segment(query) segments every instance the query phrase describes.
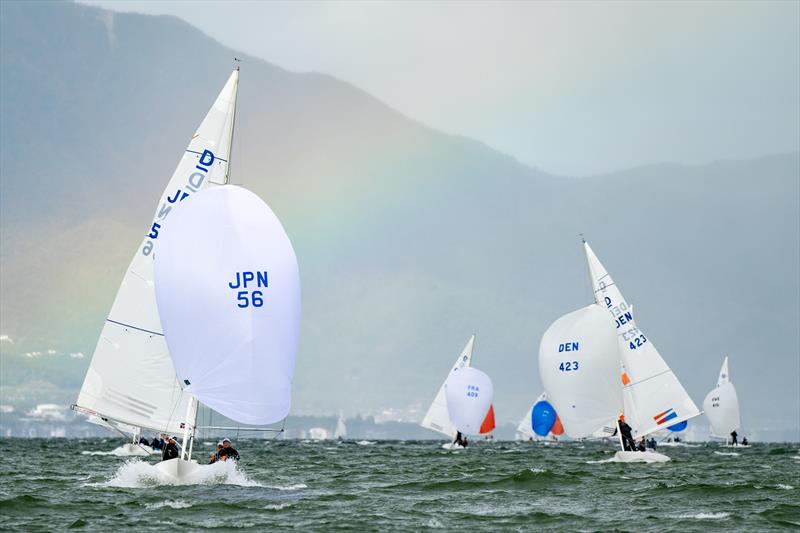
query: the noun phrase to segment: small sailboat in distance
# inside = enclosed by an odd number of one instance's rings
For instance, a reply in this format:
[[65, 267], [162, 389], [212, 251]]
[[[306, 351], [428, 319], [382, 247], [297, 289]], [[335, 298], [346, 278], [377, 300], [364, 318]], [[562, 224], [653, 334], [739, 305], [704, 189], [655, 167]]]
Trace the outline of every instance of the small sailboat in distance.
[[547, 396], [544, 391], [532, 405], [518, 425], [516, 431], [521, 438], [517, 440], [534, 440], [538, 441], [548, 437], [553, 442], [560, 436], [564, 434], [564, 429], [560, 419], [554, 408], [547, 400]]
[[333, 435], [334, 439], [340, 440], [344, 440], [347, 436], [347, 430], [344, 416], [342, 411], [340, 409], [339, 415], [335, 429]]
[[[446, 449], [454, 449], [463, 447], [453, 443], [456, 437], [457, 431], [451, 422], [448, 410], [446, 392], [447, 377], [440, 387], [437, 394], [426, 413], [420, 425], [425, 428], [438, 432], [448, 437], [449, 441], [442, 446]], [[469, 368], [471, 364], [475, 340], [475, 335], [472, 335], [449, 372], [448, 377], [458, 370], [464, 368]], [[494, 411], [491, 405], [481, 426], [481, 434], [489, 434], [494, 428]]]
[[723, 362], [718, 378], [717, 386], [706, 395], [703, 404], [703, 409], [710, 422], [710, 432], [712, 437], [723, 438], [728, 441], [732, 432], [740, 428], [741, 424], [738, 396], [735, 387], [731, 381], [728, 366], [728, 357], [726, 356]]

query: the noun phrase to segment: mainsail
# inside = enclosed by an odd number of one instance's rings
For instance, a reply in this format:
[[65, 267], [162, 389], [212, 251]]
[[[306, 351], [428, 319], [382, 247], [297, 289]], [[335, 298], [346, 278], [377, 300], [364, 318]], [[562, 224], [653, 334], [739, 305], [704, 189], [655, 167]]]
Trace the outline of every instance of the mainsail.
[[291, 390], [300, 330], [300, 281], [297, 260], [290, 240], [276, 215], [257, 195], [242, 187], [226, 185], [207, 189], [191, 197], [172, 216], [161, 237], [163, 247], [154, 261], [156, 299], [172, 361], [183, 389], [209, 408], [239, 423], [255, 425], [272, 424], [285, 418], [290, 410]]
[[347, 431], [344, 417], [343, 412], [340, 411], [336, 426], [334, 432], [333, 437], [336, 439], [343, 439], [347, 437]]
[[735, 430], [741, 427], [740, 413], [737, 393], [730, 379], [728, 368], [728, 358], [725, 357], [718, 379], [717, 386], [704, 398], [703, 409], [710, 422], [712, 436], [727, 438]]
[[619, 351], [615, 329], [606, 309], [595, 303], [562, 316], [549, 327], [542, 337], [539, 354], [539, 373], [547, 394], [547, 399], [555, 408], [552, 419], [556, 411], [568, 435], [574, 438], [582, 438], [590, 436], [611, 419], [618, 415], [622, 406], [622, 396], [618, 377]]
[[103, 328], [75, 406], [77, 410], [126, 424], [156, 431], [175, 433], [180, 432], [190, 398], [179, 386], [164, 336], [156, 304], [154, 288], [153, 258], [162, 230], [169, 224], [168, 215], [181, 206], [181, 202], [206, 187], [227, 183], [239, 74], [236, 69], [231, 75], [187, 147], [159, 202], [153, 219], [147, 228], [145, 237], [129, 265]]
[[596, 303], [609, 310], [615, 322], [622, 365], [622, 380], [626, 420], [632, 427], [636, 436], [643, 436], [700, 415], [699, 410], [677, 378], [656, 349], [652, 342], [636, 325], [631, 306], [626, 302], [619, 289], [588, 244], [584, 243]]
[[[456, 430], [451, 423], [448, 412], [445, 386], [447, 379], [445, 381], [439, 389], [435, 398], [425, 415], [421, 424], [422, 427], [436, 431], [452, 438], [456, 435]], [[472, 335], [456, 361], [448, 375], [448, 377], [461, 368], [465, 368], [471, 366], [471, 361], [475, 339], [475, 335]]]

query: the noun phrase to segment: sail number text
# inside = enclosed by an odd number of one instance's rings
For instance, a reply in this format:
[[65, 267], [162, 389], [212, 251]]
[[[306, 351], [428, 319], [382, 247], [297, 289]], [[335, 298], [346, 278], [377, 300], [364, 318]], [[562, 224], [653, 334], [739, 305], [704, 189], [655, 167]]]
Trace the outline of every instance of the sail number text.
[[205, 150], [199, 155], [198, 162], [192, 174], [188, 178], [184, 190], [180, 188], [172, 194], [166, 196], [166, 201], [160, 206], [146, 239], [141, 253], [146, 256], [150, 255], [154, 246], [154, 242], [158, 237], [163, 221], [171, 210], [174, 204], [183, 200], [193, 193], [198, 191], [204, 183], [211, 166], [215, 160], [215, 155], [209, 150]]
[[237, 307], [241, 308], [254, 307], [262, 307], [264, 303], [262, 290], [237, 290], [240, 289], [248, 289], [248, 285], [258, 288], [268, 288], [268, 275], [267, 271], [259, 271], [255, 272], [249, 271], [235, 272], [234, 280], [228, 283], [229, 288], [236, 291], [236, 297]]
[[562, 362], [559, 366], [559, 370], [563, 372], [568, 371], [575, 371], [579, 370], [579, 362], [577, 361], [565, 361], [567, 362]]

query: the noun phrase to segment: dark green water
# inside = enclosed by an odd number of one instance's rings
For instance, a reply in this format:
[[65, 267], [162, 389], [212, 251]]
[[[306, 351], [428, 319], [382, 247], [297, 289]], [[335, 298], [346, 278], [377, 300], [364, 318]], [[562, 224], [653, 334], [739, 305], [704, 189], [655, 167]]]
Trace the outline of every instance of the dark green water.
[[[797, 445], [769, 444], [734, 450], [713, 445], [690, 448], [662, 448], [674, 460], [664, 464], [624, 464], [599, 462], [612, 456], [610, 445], [573, 443], [552, 446], [506, 442], [478, 445], [461, 452], [444, 452], [436, 442], [381, 442], [369, 444], [351, 442], [241, 441], [236, 444], [243, 456], [238, 473], [225, 464], [202, 484], [175, 487], [158, 482], [149, 465], [113, 456], [81, 454], [85, 451], [111, 451], [118, 441], [34, 440], [1, 440], [0, 530], [40, 531], [76, 528], [98, 531], [129, 529], [140, 531], [253, 530], [292, 528], [304, 530], [416, 530], [442, 528], [451, 530], [680, 531], [733, 530], [764, 531], [800, 528], [800, 452]], [[199, 457], [206, 457], [212, 446], [199, 444]]]

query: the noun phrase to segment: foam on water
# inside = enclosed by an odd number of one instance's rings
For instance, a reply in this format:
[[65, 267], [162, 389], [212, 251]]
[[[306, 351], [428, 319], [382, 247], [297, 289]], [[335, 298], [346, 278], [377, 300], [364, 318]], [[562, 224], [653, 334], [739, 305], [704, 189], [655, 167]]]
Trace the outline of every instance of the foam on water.
[[165, 500], [165, 501], [153, 503], [146, 503], [145, 508], [152, 510], [167, 507], [174, 509], [183, 509], [187, 508], [192, 507], [192, 504], [183, 500]]
[[719, 520], [727, 518], [731, 515], [727, 512], [714, 512], [706, 513], [700, 512], [702, 513], [690, 514], [686, 514], [678, 515], [677, 518], [689, 519], [708, 520]]
[[282, 491], [291, 491], [303, 489], [308, 488], [306, 484], [302, 483], [296, 483], [284, 486], [277, 485], [273, 486], [269, 485], [265, 487], [270, 488], [276, 489]]
[[361, 440], [362, 441], [358, 441], [356, 444], [364, 446], [368, 445], [372, 445], [376, 443], [377, 442], [373, 441]]
[[740, 454], [736, 452], [726, 452], [714, 451], [714, 454], [722, 456], [740, 456]]
[[125, 462], [111, 479], [105, 482], [87, 485], [124, 488], [142, 488], [165, 485], [212, 485], [217, 484], [236, 485], [248, 487], [258, 487], [264, 486], [251, 480], [240, 470], [235, 462], [220, 462], [208, 465], [201, 465], [197, 472], [183, 480], [177, 480], [163, 473], [152, 464], [138, 459], [134, 459]]

